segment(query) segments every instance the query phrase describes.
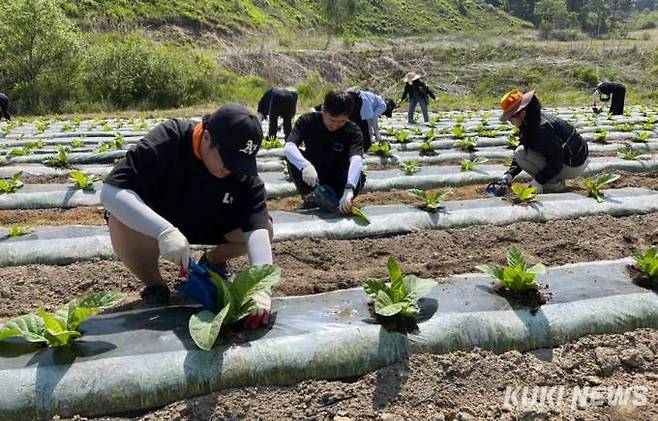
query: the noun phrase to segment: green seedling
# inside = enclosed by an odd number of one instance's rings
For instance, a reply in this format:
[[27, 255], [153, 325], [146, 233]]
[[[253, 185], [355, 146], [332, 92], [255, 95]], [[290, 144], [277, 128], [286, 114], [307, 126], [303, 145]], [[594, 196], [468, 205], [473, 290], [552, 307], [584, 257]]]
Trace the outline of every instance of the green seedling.
[[413, 128], [411, 131], [412, 134], [416, 136], [420, 136], [424, 134], [420, 128]]
[[359, 208], [355, 206], [352, 206], [351, 211], [351, 215], [357, 219], [357, 221], [365, 225], [369, 225], [371, 222], [365, 213]]
[[652, 132], [655, 131], [655, 124], [653, 123], [646, 123], [641, 127], [642, 129], [643, 130]]
[[597, 132], [595, 135], [593, 140], [598, 143], [606, 143], [607, 135], [608, 137], [608, 132], [605, 130], [598, 128], [597, 127]]
[[24, 156], [29, 154], [32, 152], [31, 148], [25, 147], [21, 147], [23, 148], [16, 148], [9, 151], [8, 154], [10, 156]]
[[637, 265], [636, 266], [648, 277], [653, 280], [658, 280], [658, 247], [653, 247], [648, 249], [645, 253], [633, 255], [632, 258], [636, 261]]
[[507, 256], [507, 266], [502, 267], [497, 265], [487, 264], [475, 266], [477, 269], [493, 278], [501, 283], [504, 288], [512, 292], [520, 292], [538, 290], [539, 286], [536, 277], [538, 275], [546, 273], [546, 267], [540, 263], [529, 268], [525, 256], [516, 246], [512, 246], [509, 250]]
[[465, 137], [466, 133], [465, 128], [464, 130], [463, 126], [459, 125], [454, 126], [452, 130], [452, 137], [455, 139], [462, 139]]
[[56, 148], [57, 152], [56, 155], [44, 158], [43, 163], [46, 165], [57, 167], [68, 167], [70, 164], [68, 156], [69, 149], [61, 145], [57, 145]]
[[38, 121], [34, 123], [34, 124], [36, 131], [41, 134], [45, 132], [50, 125], [50, 122], [48, 121]]
[[110, 149], [110, 147], [106, 144], [103, 142], [99, 142], [97, 146], [97, 153], [101, 153], [108, 152]]
[[70, 124], [67, 123], [62, 126], [62, 131], [67, 132], [71, 132], [75, 130], [74, 126]]
[[404, 162], [401, 165], [402, 170], [404, 171], [406, 175], [412, 175], [421, 169], [417, 161], [413, 160], [410, 161]]
[[595, 198], [599, 203], [603, 202], [603, 194], [601, 190], [607, 185], [619, 179], [621, 175], [611, 174], [604, 174], [595, 179], [585, 178], [584, 183], [585, 187], [588, 191], [589, 196]]
[[261, 148], [266, 149], [270, 149], [281, 148], [284, 146], [284, 142], [275, 137], [268, 137], [262, 141]]
[[524, 187], [518, 184], [513, 184], [511, 188], [514, 195], [513, 199], [514, 203], [523, 204], [527, 204], [535, 202], [539, 200], [540, 195], [536, 194], [536, 188], [532, 186]]
[[520, 140], [519, 137], [513, 134], [509, 134], [511, 135], [508, 135], [506, 140], [507, 144], [507, 148], [515, 150], [520, 144]]
[[387, 262], [389, 279], [368, 279], [364, 282], [363, 287], [366, 293], [374, 302], [375, 313], [380, 316], [387, 317], [399, 315], [405, 317], [411, 317], [415, 318], [419, 313], [419, 309], [417, 305], [418, 300], [430, 293], [433, 288], [437, 285], [436, 281], [429, 279], [423, 279], [413, 275], [404, 275], [401, 270], [396, 260], [391, 255]]
[[0, 191], [7, 194], [14, 193], [25, 184], [20, 180], [23, 174], [22, 170], [12, 175], [11, 179], [4, 179], [0, 180]]
[[396, 133], [396, 130], [390, 127], [387, 127], [385, 131], [385, 135], [389, 136], [390, 137], [394, 137]]
[[422, 209], [428, 212], [433, 213], [437, 211], [441, 208], [441, 203], [446, 196], [452, 191], [448, 189], [440, 190], [432, 194], [422, 190], [418, 189], [411, 189], [407, 192], [412, 196], [418, 198], [423, 202], [421, 206]]
[[642, 155], [642, 152], [633, 150], [630, 146], [625, 147], [627, 148], [621, 148], [617, 149], [617, 155], [621, 158], [627, 160], [637, 160], [640, 155]]
[[395, 141], [396, 143], [400, 143], [402, 144], [410, 142], [410, 135], [404, 131], [402, 130], [398, 130], [395, 134]]
[[460, 166], [462, 171], [472, 171], [479, 165], [488, 162], [488, 159], [480, 157], [477, 157], [473, 159], [463, 159], [459, 161]]
[[424, 138], [426, 142], [432, 142], [435, 138], [436, 136], [435, 131], [433, 128], [431, 129], [425, 133]]
[[89, 175], [81, 171], [77, 170], [71, 170], [69, 173], [69, 178], [74, 184], [78, 188], [84, 190], [94, 190], [94, 182], [98, 180], [95, 175]]
[[618, 126], [619, 130], [623, 132], [630, 132], [634, 130], [634, 125], [630, 123], [626, 123]]
[[115, 149], [122, 149], [124, 145], [124, 136], [120, 133], [118, 133], [115, 137], [112, 143], [112, 147]]
[[463, 139], [456, 141], [454, 147], [462, 150], [466, 152], [472, 152], [476, 150], [477, 148], [477, 138], [472, 137]]
[[108, 132], [113, 130], [113, 129], [110, 124], [106, 121], [102, 124], [101, 129], [102, 130]]
[[435, 155], [436, 153], [430, 142], [431, 141], [425, 141], [420, 143], [419, 148], [420, 155]]
[[271, 265], [261, 265], [252, 267], [236, 276], [230, 281], [223, 278], [211, 270], [207, 270], [211, 280], [217, 288], [216, 312], [205, 309], [191, 316], [188, 323], [190, 335], [198, 347], [207, 351], [211, 349], [216, 341], [223, 326], [234, 325], [251, 313], [255, 305], [254, 297], [258, 294], [268, 293], [275, 284], [279, 282], [281, 275], [281, 269]]
[[74, 148], [78, 148], [83, 146], [83, 144], [82, 140], [78, 139], [73, 139], [70, 143], [71, 147]]
[[391, 147], [389, 143], [387, 142], [382, 142], [384, 143], [373, 144], [368, 150], [368, 152], [374, 155], [382, 157], [386, 157], [391, 155]]
[[55, 313], [48, 313], [43, 310], [39, 310], [38, 315], [28, 314], [10, 320], [0, 327], [0, 341], [13, 336], [21, 336], [30, 342], [43, 343], [50, 347], [60, 347], [69, 345], [73, 339], [80, 337], [82, 333], [77, 330], [79, 326], [84, 320], [106, 308], [116, 305], [124, 299], [124, 294], [112, 292], [110, 293], [102, 292], [90, 295], [82, 300], [73, 299]]
[[14, 238], [14, 237], [18, 237], [32, 233], [34, 231], [33, 229], [28, 227], [15, 226], [13, 227], [8, 228], [7, 233], [8, 236]]
[[643, 143], [647, 143], [649, 139], [650, 133], [646, 131], [645, 131], [638, 133], [633, 140], [634, 142]]

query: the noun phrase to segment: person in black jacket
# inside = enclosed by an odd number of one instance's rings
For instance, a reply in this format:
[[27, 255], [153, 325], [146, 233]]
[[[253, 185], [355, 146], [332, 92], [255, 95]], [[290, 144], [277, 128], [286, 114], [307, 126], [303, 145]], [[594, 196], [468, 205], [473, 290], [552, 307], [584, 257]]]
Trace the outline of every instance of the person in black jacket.
[[0, 120], [1, 120], [3, 116], [6, 120], [11, 120], [11, 117], [8, 110], [9, 104], [9, 100], [8, 96], [2, 93], [0, 93]]
[[592, 107], [593, 111], [598, 114], [604, 110], [597, 107], [597, 99], [598, 99], [604, 102], [611, 101], [609, 113], [613, 115], [622, 115], [624, 111], [625, 94], [626, 90], [624, 85], [620, 83], [603, 82], [598, 85], [592, 95], [592, 101], [593, 99]]
[[269, 123], [268, 138], [275, 137], [278, 131], [278, 120], [280, 116], [283, 121], [283, 127], [285, 138], [289, 136], [292, 130], [292, 120], [296, 112], [298, 96], [297, 91], [293, 88], [275, 87], [268, 90], [263, 96], [259, 102], [257, 111], [262, 117], [262, 119], [269, 117]]
[[536, 193], [561, 191], [565, 187], [564, 180], [582, 176], [588, 163], [588, 147], [586, 141], [577, 133], [576, 129], [564, 120], [546, 114], [541, 111], [541, 105], [533, 90], [525, 93], [515, 89], [507, 93], [501, 100], [501, 106], [504, 112], [500, 118], [501, 122], [509, 122], [520, 129], [520, 145], [514, 153], [514, 160], [501, 181], [510, 185], [514, 177], [524, 170], [533, 177], [531, 185], [536, 188]]
[[428, 123], [429, 119], [428, 109], [429, 97], [436, 99], [434, 92], [422, 80], [420, 75], [414, 72], [409, 72], [401, 79], [405, 84], [405, 88], [400, 100], [400, 104], [409, 96], [408, 121], [409, 124], [415, 124], [413, 119], [417, 103], [420, 107], [423, 115], [424, 122]]

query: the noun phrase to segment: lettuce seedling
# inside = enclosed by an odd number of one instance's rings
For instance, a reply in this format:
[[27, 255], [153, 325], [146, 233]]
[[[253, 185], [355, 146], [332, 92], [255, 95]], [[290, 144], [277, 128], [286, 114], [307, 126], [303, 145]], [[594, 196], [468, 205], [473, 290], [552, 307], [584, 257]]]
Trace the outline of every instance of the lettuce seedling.
[[636, 254], [631, 257], [636, 261], [636, 262], [639, 269], [648, 277], [653, 280], [658, 280], [658, 247], [653, 247], [648, 249], [645, 253], [641, 254]]
[[436, 136], [435, 131], [433, 128], [429, 130], [429, 131], [425, 133], [424, 138], [427, 143], [432, 142], [435, 138]]
[[626, 123], [618, 126], [619, 130], [623, 132], [630, 132], [634, 130], [634, 125], [630, 123]]
[[369, 225], [371, 223], [369, 219], [365, 213], [359, 208], [355, 206], [352, 206], [351, 211], [351, 215], [357, 219], [357, 221], [358, 221], [365, 225]]
[[417, 161], [413, 160], [410, 161], [408, 161], [401, 164], [400, 165], [402, 169], [405, 173], [407, 175], [412, 175], [421, 169]]
[[62, 131], [65, 132], [70, 132], [74, 131], [74, 126], [70, 124], [67, 123], [62, 126]]
[[463, 159], [459, 161], [460, 166], [462, 171], [473, 171], [477, 165], [479, 165], [488, 162], [488, 158], [479, 157], [477, 157], [473, 159]]
[[395, 134], [395, 139], [396, 143], [400, 143], [402, 144], [410, 142], [410, 138], [409, 134], [402, 130], [398, 130]]
[[12, 175], [11, 179], [4, 179], [0, 180], [0, 190], [4, 193], [13, 193], [20, 189], [25, 184], [20, 180], [23, 174], [22, 170]]
[[262, 141], [261, 147], [264, 149], [270, 149], [281, 148], [284, 146], [284, 142], [275, 137], [268, 137]]
[[509, 134], [506, 140], [507, 142], [507, 147], [510, 149], [516, 149], [520, 144], [520, 140], [518, 136], [513, 134]]
[[389, 143], [387, 142], [382, 142], [384, 143], [373, 144], [368, 150], [368, 152], [377, 156], [385, 157], [391, 155], [391, 147]]
[[94, 190], [94, 183], [98, 179], [93, 175], [89, 175], [81, 171], [77, 170], [71, 170], [69, 173], [69, 179], [74, 183], [77, 188], [84, 190]]
[[607, 185], [619, 179], [621, 175], [611, 174], [604, 174], [595, 179], [585, 178], [584, 181], [585, 188], [587, 189], [590, 196], [596, 199], [599, 203], [603, 202], [603, 194], [601, 190]]
[[110, 147], [103, 142], [99, 142], [97, 146], [97, 152], [100, 153], [106, 152], [109, 151]]
[[518, 184], [514, 184], [510, 187], [514, 195], [513, 199], [514, 203], [523, 204], [527, 204], [538, 201], [541, 196], [535, 193], [536, 192], [536, 188], [532, 186], [524, 187]]
[[59, 347], [69, 345], [72, 340], [83, 335], [77, 329], [84, 320], [106, 308], [116, 305], [125, 298], [124, 294], [113, 292], [102, 292], [92, 294], [82, 300], [74, 299], [70, 301], [55, 313], [48, 313], [43, 310], [39, 310], [38, 315], [30, 314], [17, 317], [0, 326], [0, 341], [13, 336], [21, 336], [31, 342], [45, 343], [49, 347]]
[[32, 150], [26, 146], [27, 147], [16, 148], [13, 149], [8, 152], [9, 157], [10, 156], [24, 156], [29, 154], [33, 151]]
[[648, 123], [648, 122], [643, 125], [642, 126], [642, 130], [648, 131], [652, 132], [655, 131], [655, 124], [653, 123]]
[[420, 155], [432, 155], [436, 154], [436, 153], [430, 142], [432, 142], [427, 140], [420, 143], [419, 148]]
[[477, 146], [477, 138], [475, 137], [472, 137], [463, 139], [456, 141], [454, 146], [457, 148], [462, 150], [466, 152], [472, 152], [476, 150]]
[[48, 121], [38, 121], [34, 123], [34, 124], [36, 131], [41, 134], [45, 132], [50, 125], [50, 122]]
[[53, 156], [52, 155], [45, 158], [44, 157], [43, 164], [58, 167], [67, 167], [71, 164], [69, 162], [68, 155], [69, 149], [61, 145], [56, 145], [57, 154]]
[[625, 147], [627, 148], [621, 148], [617, 149], [617, 155], [621, 158], [627, 160], [637, 160], [640, 155], [642, 155], [642, 152], [633, 150], [630, 146]]
[[74, 148], [82, 147], [83, 143], [82, 140], [78, 139], [73, 139], [70, 143], [71, 147]]
[[13, 238], [22, 236], [34, 232], [34, 230], [33, 229], [28, 227], [15, 226], [13, 227], [8, 228], [7, 234], [8, 236]]
[[280, 280], [281, 270], [277, 267], [270, 265], [262, 265], [253, 267], [237, 275], [230, 281], [225, 279], [211, 269], [205, 268], [212, 282], [217, 290], [217, 297], [215, 302], [216, 312], [205, 309], [190, 317], [188, 325], [190, 334], [197, 346], [205, 351], [210, 350], [216, 341], [222, 326], [227, 325], [234, 325], [248, 315], [255, 307], [254, 296], [260, 293], [267, 293]]
[[635, 142], [644, 143], [648, 142], [650, 134], [649, 132], [645, 131], [643, 131], [636, 135], [633, 140]]
[[118, 133], [115, 137], [112, 143], [112, 147], [115, 149], [122, 149], [124, 144], [124, 136], [120, 133]]
[[466, 132], [464, 128], [459, 124], [458, 124], [453, 127], [452, 132], [452, 137], [455, 139], [461, 139], [465, 137]]
[[597, 133], [594, 137], [594, 142], [601, 143], [606, 143], [606, 141], [608, 133], [606, 130], [601, 129], [597, 129]]
[[526, 260], [524, 255], [516, 246], [512, 246], [509, 250], [507, 256], [507, 267], [502, 267], [495, 265], [487, 264], [475, 266], [477, 269], [497, 280], [508, 290], [514, 292], [520, 292], [536, 290], [540, 287], [535, 276], [546, 273], [546, 267], [540, 263], [528, 268]]
[[415, 317], [420, 313], [417, 304], [418, 300], [430, 293], [433, 288], [437, 285], [436, 281], [429, 279], [423, 279], [413, 275], [403, 275], [397, 261], [392, 256], [388, 258], [387, 267], [389, 276], [389, 280], [376, 279], [372, 278], [365, 281], [363, 287], [366, 293], [374, 302], [375, 313], [380, 316], [387, 317], [398, 315], [405, 317]]
[[[419, 128], [414, 128], [410, 130], [413, 135], [420, 136], [423, 134], [421, 129]], [[400, 142], [403, 143], [405, 142]]]
[[439, 206], [444, 197], [452, 191], [449, 189], [440, 190], [432, 194], [427, 192], [419, 189], [411, 189], [407, 192], [412, 196], [420, 199], [424, 202], [422, 203], [421, 208], [426, 211], [432, 213], [436, 212], [441, 206]]

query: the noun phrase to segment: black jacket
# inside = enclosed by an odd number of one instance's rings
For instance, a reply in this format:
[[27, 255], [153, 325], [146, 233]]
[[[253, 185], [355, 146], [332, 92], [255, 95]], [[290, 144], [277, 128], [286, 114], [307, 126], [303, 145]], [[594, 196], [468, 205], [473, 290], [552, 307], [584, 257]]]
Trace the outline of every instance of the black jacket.
[[427, 101], [428, 96], [432, 98], [432, 99], [436, 99], [434, 92], [420, 79], [417, 79], [410, 84], [405, 82], [405, 88], [400, 101], [402, 101], [408, 96], [417, 100], [422, 100]]
[[[544, 184], [554, 178], [561, 172], [563, 165], [567, 165], [571, 167], [577, 167], [583, 164], [588, 156], [588, 148], [587, 143], [580, 135], [572, 125], [562, 119], [541, 113], [540, 123], [533, 133], [527, 133], [521, 141], [524, 148], [532, 150], [544, 156], [546, 160], [546, 166], [534, 177], [538, 183]], [[516, 161], [514, 160], [506, 173], [516, 177], [522, 170]]]

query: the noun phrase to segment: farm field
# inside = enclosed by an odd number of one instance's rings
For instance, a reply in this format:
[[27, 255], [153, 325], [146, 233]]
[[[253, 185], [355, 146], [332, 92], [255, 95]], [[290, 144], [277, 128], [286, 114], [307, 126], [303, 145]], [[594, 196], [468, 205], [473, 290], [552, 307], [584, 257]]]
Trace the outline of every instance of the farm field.
[[[654, 308], [655, 294], [632, 283], [628, 257], [658, 244], [658, 109], [632, 106], [624, 116], [593, 115], [588, 109], [564, 108], [548, 110], [573, 123], [589, 142], [590, 164], [585, 175], [593, 180], [607, 174], [621, 176], [603, 188], [599, 201], [592, 197], [582, 180], [569, 182], [565, 192], [545, 194], [527, 203], [516, 203], [511, 192], [505, 197], [485, 197], [484, 186], [501, 178], [519, 140], [510, 126], [499, 124], [497, 111], [434, 113], [429, 124], [407, 125], [402, 114], [380, 121], [385, 140], [366, 156], [368, 184], [355, 202], [370, 219], [369, 223], [304, 208], [284, 170], [282, 144], [273, 140], [258, 152], [259, 171], [265, 183], [275, 224], [274, 261], [284, 274], [273, 295], [281, 316], [267, 333], [253, 339], [265, 348], [287, 334], [296, 340], [357, 330], [379, 332], [382, 350], [405, 339], [391, 362], [378, 353], [347, 376], [339, 367], [320, 378], [306, 379], [262, 367], [264, 383], [252, 372], [246, 384], [225, 384], [204, 376], [196, 390], [178, 386], [187, 396], [173, 399], [152, 391], [138, 406], [121, 392], [125, 405], [117, 417], [146, 419], [209, 418], [408, 419], [430, 416], [434, 419], [655, 419], [657, 415], [658, 307]], [[72, 298], [100, 291], [120, 291], [128, 297], [98, 320], [147, 313], [138, 296], [142, 288], [113, 254], [98, 197], [101, 182], [114, 163], [158, 121], [145, 119], [63, 121], [36, 119], [0, 124], [1, 177], [0, 228], [0, 323], [42, 309], [53, 312]], [[404, 272], [439, 282], [431, 297], [438, 307], [418, 324], [419, 333], [384, 333], [367, 312], [362, 285], [366, 279], [386, 277], [388, 257], [395, 256]], [[496, 293], [482, 289], [493, 281], [477, 271], [477, 264], [502, 264], [512, 245], [521, 248], [531, 264], [542, 263], [549, 269], [544, 289], [554, 293], [545, 305], [528, 312], [522, 304], [498, 300]], [[485, 333], [492, 325], [470, 318], [445, 330], [456, 329], [455, 337], [432, 336], [443, 320], [471, 316], [484, 312], [524, 320], [527, 338], [498, 343]], [[575, 386], [639, 387], [647, 402], [571, 406], [571, 391]], [[566, 386], [568, 399], [553, 407], [527, 407], [505, 404], [506, 386]], [[67, 396], [48, 380], [55, 410], [43, 402], [35, 406], [38, 415], [101, 416], [108, 412], [89, 413], [67, 406]], [[578, 334], [557, 334], [561, 311], [585, 314], [593, 305], [591, 326], [580, 314]], [[0, 342], [0, 370], [34, 368], [25, 354], [3, 353]], [[435, 213], [409, 189], [438, 193], [449, 189]], [[165, 348], [192, 354], [189, 335], [176, 331], [175, 347], [169, 329]], [[244, 349], [245, 336], [230, 331], [221, 349]], [[309, 327], [291, 308], [312, 305], [315, 296], [320, 304], [309, 312]], [[172, 289], [178, 281], [174, 266], [162, 262], [162, 269]], [[57, 359], [39, 350], [35, 359], [45, 366], [58, 366]], [[80, 366], [104, 361], [104, 352], [81, 356]], [[546, 342], [533, 337], [540, 324], [555, 333]], [[471, 281], [477, 284], [480, 300], [461, 293]], [[597, 316], [629, 310], [616, 320], [597, 322]], [[171, 306], [185, 309], [192, 303], [175, 295]], [[230, 267], [235, 273], [247, 268], [246, 259], [237, 259]], [[117, 358], [129, 358], [121, 348], [104, 351]], [[349, 322], [331, 318], [349, 307]], [[159, 354], [157, 347], [139, 351], [140, 357]], [[216, 381], [225, 390], [208, 394]], [[597, 271], [609, 263], [614, 269]], [[64, 373], [59, 381], [73, 381]], [[522, 186], [530, 180], [519, 176]]]

